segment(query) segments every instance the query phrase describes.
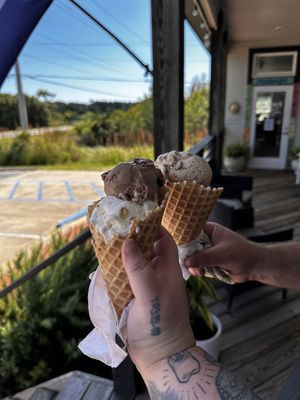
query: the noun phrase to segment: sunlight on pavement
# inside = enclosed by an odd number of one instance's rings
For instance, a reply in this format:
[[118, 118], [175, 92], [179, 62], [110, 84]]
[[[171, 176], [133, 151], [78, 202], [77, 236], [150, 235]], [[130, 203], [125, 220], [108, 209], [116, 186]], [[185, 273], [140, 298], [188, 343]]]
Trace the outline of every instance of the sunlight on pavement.
[[55, 227], [57, 223], [84, 208], [88, 203], [97, 199], [103, 195], [103, 189], [101, 177], [101, 172], [77, 171], [2, 171], [0, 173], [0, 265], [11, 259], [21, 249], [47, 236]]

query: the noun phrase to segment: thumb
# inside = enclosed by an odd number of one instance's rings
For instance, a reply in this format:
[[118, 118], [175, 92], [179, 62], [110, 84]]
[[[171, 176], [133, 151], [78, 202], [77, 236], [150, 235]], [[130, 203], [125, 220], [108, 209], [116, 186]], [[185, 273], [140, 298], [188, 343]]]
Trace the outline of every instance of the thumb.
[[202, 250], [197, 251], [185, 260], [186, 267], [189, 268], [194, 268], [201, 269], [208, 266], [212, 266], [217, 265], [221, 266], [224, 262], [224, 258], [217, 247], [218, 246], [211, 246], [213, 247], [209, 247]]
[[127, 273], [130, 285], [133, 293], [136, 298], [141, 300], [146, 298], [151, 299], [155, 290], [155, 274], [152, 268], [150, 263], [146, 260], [142, 252], [137, 243], [134, 239], [129, 238], [124, 241], [122, 248], [122, 257], [123, 265]]

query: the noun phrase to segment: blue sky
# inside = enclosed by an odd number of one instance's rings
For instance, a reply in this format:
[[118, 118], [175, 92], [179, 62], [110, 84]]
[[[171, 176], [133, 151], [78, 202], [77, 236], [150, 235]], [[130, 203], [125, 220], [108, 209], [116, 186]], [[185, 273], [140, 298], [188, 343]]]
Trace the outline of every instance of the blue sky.
[[[23, 79], [24, 93], [34, 96], [39, 89], [45, 89], [56, 94], [55, 100], [86, 103], [97, 100], [112, 101], [137, 101], [149, 93], [151, 77], [145, 78], [143, 69], [103, 31], [88, 19], [67, 0], [55, 0], [38, 25], [25, 46], [19, 58]], [[152, 67], [151, 44], [151, 19], [150, 0], [79, 0], [81, 4], [125, 42], [144, 62]], [[207, 52], [186, 22], [185, 27], [185, 88], [187, 92], [192, 78], [204, 74], [209, 78], [210, 59]], [[1, 93], [16, 93], [15, 77], [9, 76], [1, 88]], [[12, 68], [10, 75], [15, 74]]]

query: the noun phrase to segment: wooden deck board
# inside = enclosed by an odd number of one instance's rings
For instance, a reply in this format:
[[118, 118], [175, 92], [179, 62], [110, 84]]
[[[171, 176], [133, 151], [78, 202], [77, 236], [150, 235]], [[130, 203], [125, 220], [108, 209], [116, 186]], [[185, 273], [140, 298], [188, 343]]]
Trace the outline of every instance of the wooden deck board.
[[[211, 304], [210, 308], [222, 319], [224, 331], [222, 349], [220, 360], [225, 367], [238, 373], [247, 384], [264, 400], [276, 399], [277, 394], [293, 367], [296, 360], [300, 359], [300, 291], [288, 291], [288, 300], [282, 304], [280, 289], [263, 286], [235, 297], [231, 314], [226, 311], [226, 303], [220, 304]], [[253, 195], [253, 204], [255, 211], [255, 226], [266, 233], [287, 228], [294, 228], [294, 240], [300, 240], [300, 185], [295, 185], [295, 177], [293, 173], [288, 171], [247, 171], [246, 175], [254, 176]], [[224, 297], [224, 290], [221, 295]]]

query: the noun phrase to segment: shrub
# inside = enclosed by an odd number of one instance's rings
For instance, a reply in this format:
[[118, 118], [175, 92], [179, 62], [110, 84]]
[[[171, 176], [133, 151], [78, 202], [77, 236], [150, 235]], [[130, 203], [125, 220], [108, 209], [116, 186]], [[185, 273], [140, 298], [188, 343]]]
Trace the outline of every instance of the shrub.
[[[0, 397], [8, 395], [69, 371], [77, 368], [93, 372], [103, 370], [102, 375], [109, 376], [110, 370], [98, 361], [96, 369], [91, 367], [93, 361], [82, 355], [77, 346], [79, 342], [91, 329], [87, 308], [87, 292], [89, 283], [88, 274], [95, 269], [97, 264], [92, 247], [89, 242], [75, 249], [4, 298], [0, 300]], [[64, 244], [67, 239], [60, 234], [54, 234], [48, 247], [39, 243], [30, 253], [21, 252], [9, 267], [9, 278], [15, 280]], [[2, 284], [7, 280], [2, 272]]]
[[22, 134], [13, 139], [7, 140], [4, 142], [6, 143], [5, 147], [0, 147], [0, 164], [8, 166], [19, 165], [45, 165], [62, 164], [70, 162], [78, 162], [83, 156], [83, 152], [76, 144], [74, 138], [68, 133], [55, 132], [43, 135], [44, 136], [30, 136], [27, 132], [23, 132]]
[[106, 145], [108, 139], [109, 133], [109, 123], [108, 119], [106, 115], [96, 114], [91, 112], [87, 112], [82, 118], [74, 127], [75, 133], [78, 135], [79, 143], [87, 146]]

